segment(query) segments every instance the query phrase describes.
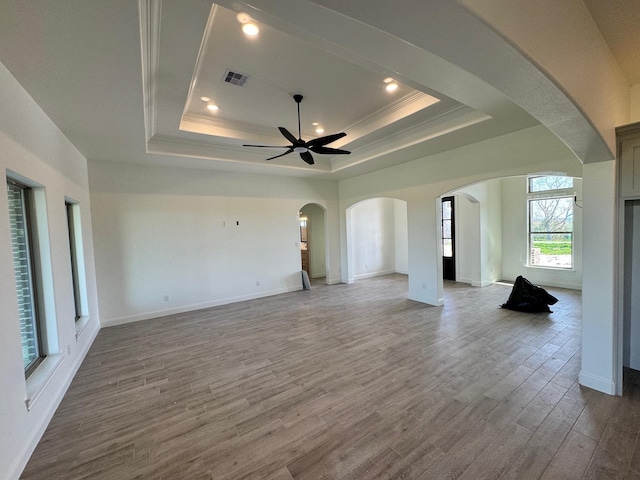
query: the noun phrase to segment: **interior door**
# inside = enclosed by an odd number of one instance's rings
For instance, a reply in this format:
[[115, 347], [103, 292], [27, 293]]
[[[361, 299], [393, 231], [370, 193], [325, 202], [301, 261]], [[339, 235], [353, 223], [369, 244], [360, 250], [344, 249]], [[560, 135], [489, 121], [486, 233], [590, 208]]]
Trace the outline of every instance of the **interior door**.
[[454, 197], [442, 197], [441, 207], [442, 209], [442, 243], [443, 265], [443, 279], [448, 280], [456, 280], [455, 256], [455, 230]]

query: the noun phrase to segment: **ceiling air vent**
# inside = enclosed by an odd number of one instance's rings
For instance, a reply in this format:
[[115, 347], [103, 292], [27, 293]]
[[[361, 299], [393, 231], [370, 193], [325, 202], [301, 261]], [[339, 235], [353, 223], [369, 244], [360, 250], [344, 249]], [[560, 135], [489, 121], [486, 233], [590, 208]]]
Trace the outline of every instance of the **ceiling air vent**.
[[224, 82], [234, 84], [242, 87], [250, 76], [243, 74], [231, 71], [232, 70], [227, 70], [224, 75], [223, 80]]

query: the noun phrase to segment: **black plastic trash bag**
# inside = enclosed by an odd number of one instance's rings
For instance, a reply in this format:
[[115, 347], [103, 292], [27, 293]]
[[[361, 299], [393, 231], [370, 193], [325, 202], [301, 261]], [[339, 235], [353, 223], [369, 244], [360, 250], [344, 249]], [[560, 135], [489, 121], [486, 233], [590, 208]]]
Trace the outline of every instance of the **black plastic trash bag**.
[[526, 312], [552, 312], [548, 306], [556, 303], [559, 300], [541, 287], [534, 285], [522, 276], [518, 276], [514, 284], [512, 291], [507, 302], [501, 305], [502, 308]]

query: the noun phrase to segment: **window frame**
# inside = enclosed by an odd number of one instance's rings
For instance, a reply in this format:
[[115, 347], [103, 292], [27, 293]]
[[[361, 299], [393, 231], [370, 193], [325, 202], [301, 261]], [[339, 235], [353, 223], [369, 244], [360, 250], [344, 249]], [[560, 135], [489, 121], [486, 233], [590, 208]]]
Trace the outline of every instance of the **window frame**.
[[[571, 271], [575, 270], [575, 246], [574, 223], [573, 225], [575, 210], [574, 206], [575, 196], [575, 185], [574, 178], [566, 175], [533, 175], [527, 177], [527, 267], [531, 268], [546, 269], [562, 271]], [[531, 227], [532, 221], [532, 202], [544, 200], [549, 200], [564, 199], [567, 198], [571, 200], [571, 231], [534, 232]], [[541, 234], [558, 235], [570, 235], [571, 243], [571, 254], [570, 267], [534, 264], [532, 261], [533, 236]], [[542, 177], [564, 177], [572, 179], [571, 186], [567, 187], [552, 189], [531, 191], [531, 179]]]
[[[25, 377], [29, 378], [47, 356], [45, 337], [46, 333], [46, 326], [42, 309], [41, 292], [42, 288], [39, 278], [39, 264], [40, 260], [36, 243], [37, 233], [37, 225], [35, 219], [35, 205], [32, 187], [7, 176], [7, 191], [12, 187], [20, 189], [21, 205], [25, 233], [26, 259], [28, 267], [29, 277], [30, 299], [32, 315], [30, 322], [33, 326], [34, 334], [34, 342], [36, 349], [36, 357], [24, 366]], [[14, 262], [14, 276], [16, 275]], [[12, 249], [15, 247], [12, 240]], [[23, 362], [25, 358], [23, 354]]]
[[80, 273], [81, 263], [79, 257], [79, 247], [78, 242], [81, 238], [77, 230], [78, 220], [78, 204], [65, 199], [65, 206], [69, 241], [70, 263], [72, 282], [72, 287], [75, 311], [75, 322], [79, 321], [83, 315], [83, 306], [81, 284], [81, 277]]

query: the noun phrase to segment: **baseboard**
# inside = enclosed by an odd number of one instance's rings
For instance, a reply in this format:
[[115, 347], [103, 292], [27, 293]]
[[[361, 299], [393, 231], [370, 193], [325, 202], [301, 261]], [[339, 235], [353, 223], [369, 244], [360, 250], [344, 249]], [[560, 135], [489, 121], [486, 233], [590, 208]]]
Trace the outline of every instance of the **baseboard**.
[[481, 282], [476, 281], [472, 281], [471, 284], [471, 286], [476, 287], [480, 287], [480, 288], [488, 286], [493, 284], [494, 282], [492, 281], [487, 280], [483, 281], [479, 281]]
[[302, 290], [302, 283], [298, 287], [285, 287], [278, 289], [232, 297], [228, 297], [208, 302], [193, 304], [167, 309], [157, 310], [133, 315], [110, 319], [101, 320], [102, 327], [108, 327], [161, 317], [203, 309], [265, 297]]
[[43, 420], [32, 432], [19, 455], [17, 455], [9, 470], [7, 479], [13, 479], [18, 480], [46, 430], [62, 400], [94, 341], [100, 329], [99, 326], [93, 331], [92, 330], [90, 337], [74, 360], [69, 373], [62, 383], [57, 395], [48, 398], [53, 400], [49, 404], [43, 416]]
[[379, 271], [362, 274], [354, 275], [355, 280], [380, 276], [396, 273], [397, 273], [396, 270], [391, 269], [389, 270]]
[[612, 380], [602, 377], [594, 375], [589, 374], [584, 372], [580, 372], [578, 380], [579, 380], [580, 385], [591, 388], [598, 391], [611, 395], [615, 395], [616, 391], [615, 384]]
[[[546, 281], [540, 282], [524, 275], [522, 275], [534, 284], [540, 286], [547, 287], [551, 287], [562, 288], [582, 291], [582, 284], [575, 284], [553, 281]], [[505, 281], [511, 283], [515, 282], [515, 278], [504, 277], [499, 281]]]

